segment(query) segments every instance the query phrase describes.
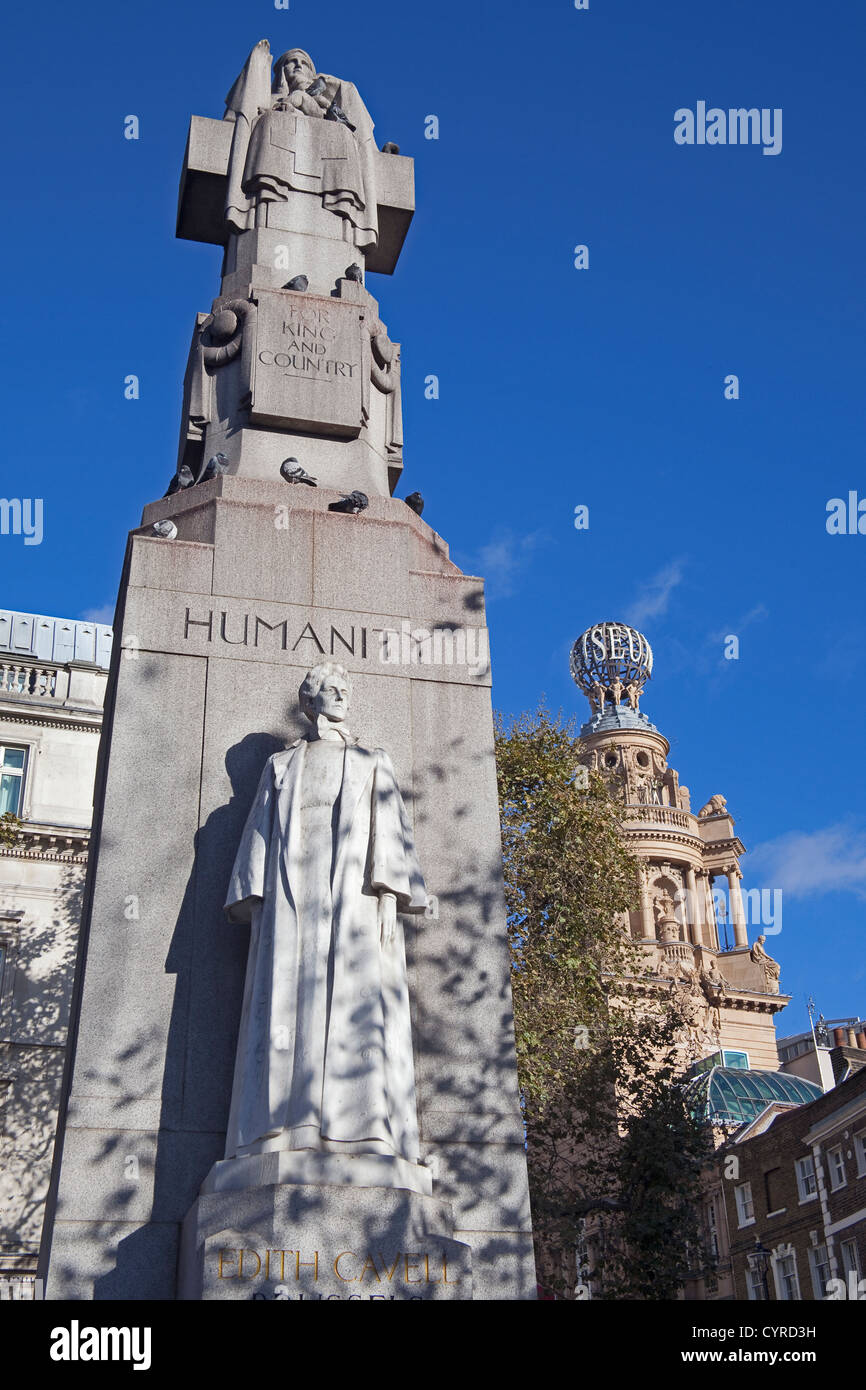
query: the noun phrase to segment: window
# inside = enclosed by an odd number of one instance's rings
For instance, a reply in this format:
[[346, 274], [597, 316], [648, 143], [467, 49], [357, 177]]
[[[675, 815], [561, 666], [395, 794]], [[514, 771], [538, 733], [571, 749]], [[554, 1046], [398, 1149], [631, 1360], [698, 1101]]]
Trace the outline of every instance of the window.
[[822, 1244], [811, 1248], [808, 1251], [813, 1291], [816, 1300], [822, 1300], [826, 1297], [828, 1282], [830, 1278], [830, 1261], [826, 1244]]
[[780, 1301], [800, 1301], [800, 1294], [795, 1255], [791, 1253], [777, 1258], [775, 1265], [775, 1273], [777, 1296]]
[[581, 1218], [575, 1248], [575, 1260], [576, 1280], [577, 1284], [587, 1291], [582, 1297], [591, 1297], [591, 1279], [592, 1275], [589, 1243], [586, 1234], [586, 1220]]
[[857, 1160], [858, 1170], [858, 1176], [866, 1176], [866, 1131], [862, 1131], [854, 1136], [854, 1143]]
[[801, 1202], [817, 1197], [817, 1183], [815, 1173], [813, 1156], [797, 1159], [795, 1165], [799, 1196]]
[[751, 1185], [750, 1181], [735, 1187], [735, 1196], [738, 1220], [740, 1228], [755, 1221]]
[[861, 1269], [856, 1239], [850, 1239], [841, 1243], [840, 1250], [842, 1270], [844, 1275], [854, 1274], [858, 1281], [861, 1276]]
[[0, 1136], [6, 1136], [8, 1127], [12, 1133], [12, 1127], [7, 1125], [6, 1116], [6, 1107], [8, 1102], [12, 1101], [13, 1077], [0, 1075]]
[[725, 1049], [723, 1053], [723, 1064], [726, 1068], [748, 1070], [749, 1068], [749, 1062], [748, 1053], [741, 1051], [729, 1050]]
[[843, 1152], [841, 1146], [828, 1151], [827, 1158], [830, 1180], [830, 1189], [834, 1191], [845, 1186], [847, 1181]]
[[25, 748], [0, 745], [0, 814], [11, 813], [18, 816], [22, 805], [26, 752]]
[[24, 916], [24, 909], [0, 909], [0, 1015], [2, 1015], [5, 1004], [11, 1000], [11, 993], [14, 980], [14, 968], [17, 952], [18, 929]]
[[748, 1299], [751, 1301], [764, 1301], [768, 1299], [768, 1294], [763, 1275], [758, 1271], [750, 1267], [747, 1271], [747, 1285]]
[[705, 1218], [708, 1236], [708, 1244], [711, 1257], [716, 1262], [719, 1257], [719, 1247], [715, 1203], [712, 1199], [711, 1201], [705, 1204]]
[[6, 974], [10, 959], [9, 941], [0, 940], [0, 1015], [2, 1015], [4, 1004], [4, 997], [5, 987], [7, 983]]
[[764, 1181], [766, 1208], [768, 1215], [784, 1209], [782, 1198], [782, 1170], [780, 1166], [764, 1172]]
[[711, 1070], [715, 1067], [723, 1065], [722, 1052], [715, 1052], [697, 1061], [690, 1066], [688, 1073], [689, 1077], [699, 1075]]

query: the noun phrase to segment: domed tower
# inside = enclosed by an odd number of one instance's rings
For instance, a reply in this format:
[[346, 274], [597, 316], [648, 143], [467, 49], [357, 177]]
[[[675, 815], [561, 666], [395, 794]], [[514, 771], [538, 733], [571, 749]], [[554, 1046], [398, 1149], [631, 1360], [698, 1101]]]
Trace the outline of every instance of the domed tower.
[[640, 698], [654, 668], [649, 641], [633, 627], [606, 620], [587, 629], [574, 643], [571, 655], [571, 675], [590, 702], [592, 714], [581, 730], [585, 764], [599, 772], [622, 805], [621, 829], [639, 862], [639, 905], [622, 924], [643, 945], [651, 972], [680, 994], [690, 1020], [688, 1046], [692, 1060], [721, 1053], [720, 1066], [778, 1069], [773, 1016], [790, 1001], [779, 993], [779, 967], [765, 950], [760, 921], [771, 909], [770, 894], [755, 889], [746, 895], [757, 939], [750, 949], [739, 861], [745, 849], [735, 830], [724, 796], [715, 793], [696, 815], [691, 809], [689, 792], [667, 760], [671, 745], [640, 708]]

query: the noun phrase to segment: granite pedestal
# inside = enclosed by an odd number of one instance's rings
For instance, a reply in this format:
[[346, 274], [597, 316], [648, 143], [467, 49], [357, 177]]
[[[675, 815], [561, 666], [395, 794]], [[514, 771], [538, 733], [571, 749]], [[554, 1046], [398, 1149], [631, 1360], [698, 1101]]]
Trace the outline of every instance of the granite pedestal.
[[[453, 1219], [428, 1228], [471, 1248], [474, 1298], [529, 1298], [535, 1293], [525, 1160], [516, 1085], [482, 583], [454, 567], [443, 539], [399, 500], [375, 497], [360, 517], [329, 512], [335, 493], [227, 475], [146, 507], [143, 530], [130, 538], [118, 608], [82, 949], [80, 1022], [57, 1187], [47, 1291], [48, 1298], [176, 1297], [181, 1226], [223, 1153], [249, 929], [228, 924], [221, 912], [231, 863], [264, 760], [301, 732], [294, 709], [298, 684], [313, 660], [333, 655], [353, 674], [353, 724], [369, 746], [387, 745], [393, 759], [433, 903], [427, 917], [405, 919], [422, 1158], [434, 1197], [403, 1193], [407, 1201], [449, 1203]], [[356, 1223], [342, 1239], [334, 1222], [304, 1237], [306, 1250], [359, 1249]], [[239, 1230], [228, 1191], [201, 1197], [222, 1205], [219, 1228]], [[168, 517], [178, 526], [176, 541], [149, 535], [152, 520]], [[401, 1228], [386, 1253], [423, 1248]], [[374, 1201], [393, 1201], [393, 1190], [376, 1186]], [[253, 1233], [276, 1239], [264, 1216]], [[325, 1179], [328, 1209], [340, 1190]], [[281, 1228], [280, 1249], [294, 1245]]]

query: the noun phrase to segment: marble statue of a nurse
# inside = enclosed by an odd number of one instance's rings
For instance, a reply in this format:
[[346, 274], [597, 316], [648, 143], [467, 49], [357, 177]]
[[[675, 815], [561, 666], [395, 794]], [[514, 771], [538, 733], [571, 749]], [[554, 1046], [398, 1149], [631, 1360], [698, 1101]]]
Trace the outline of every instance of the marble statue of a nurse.
[[407, 816], [390, 759], [382, 749], [363, 749], [344, 724], [351, 693], [350, 677], [341, 666], [329, 661], [310, 670], [299, 688], [299, 703], [313, 731], [267, 761], [238, 849], [224, 910], [232, 922], [252, 924], [225, 1157], [284, 1150], [395, 1156], [418, 1164], [419, 1157], [410, 1012], [403, 935], [398, 913], [423, 913], [428, 901]]

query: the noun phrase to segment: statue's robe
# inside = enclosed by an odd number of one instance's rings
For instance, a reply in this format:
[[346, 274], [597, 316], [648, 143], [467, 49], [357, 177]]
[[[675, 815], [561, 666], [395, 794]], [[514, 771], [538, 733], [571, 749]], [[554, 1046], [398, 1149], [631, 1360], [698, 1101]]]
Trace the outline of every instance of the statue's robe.
[[[300, 804], [307, 740], [300, 740], [267, 762], [238, 849], [224, 909], [231, 921], [252, 925], [225, 1156], [268, 1148], [316, 1148], [327, 1151], [395, 1154], [416, 1163], [419, 1157], [410, 1012], [403, 936], [399, 916], [394, 942], [379, 945], [378, 894], [384, 890], [396, 895], [398, 913], [423, 913], [428, 900], [404, 806], [388, 754], [347, 744], [343, 753], [342, 779], [333, 818], [330, 894], [325, 891], [331, 922], [328, 969], [318, 973], [305, 969], [300, 955], [310, 940], [310, 921], [299, 920], [299, 907], [310, 898], [303, 888], [304, 828]], [[312, 1098], [319, 1122], [315, 1133], [308, 1123], [310, 1105], [299, 1107], [296, 1068], [304, 1069], [317, 1056], [322, 1093]], [[325, 1036], [304, 1036], [304, 1019], [323, 1019]], [[320, 998], [309, 999], [310, 989], [323, 992]]]
[[226, 219], [233, 231], [246, 231], [255, 225], [255, 209], [258, 203], [279, 202], [292, 190], [318, 195], [324, 208], [346, 220], [346, 240], [363, 250], [376, 246], [378, 239], [377, 193], [375, 179], [376, 151], [373, 122], [354, 84], [326, 74], [317, 74], [354, 127], [354, 132], [340, 122], [304, 114], [290, 106], [283, 112], [272, 110], [276, 95], [270, 89], [270, 52], [258, 44], [227, 97], [225, 118], [234, 122], [227, 180]]

